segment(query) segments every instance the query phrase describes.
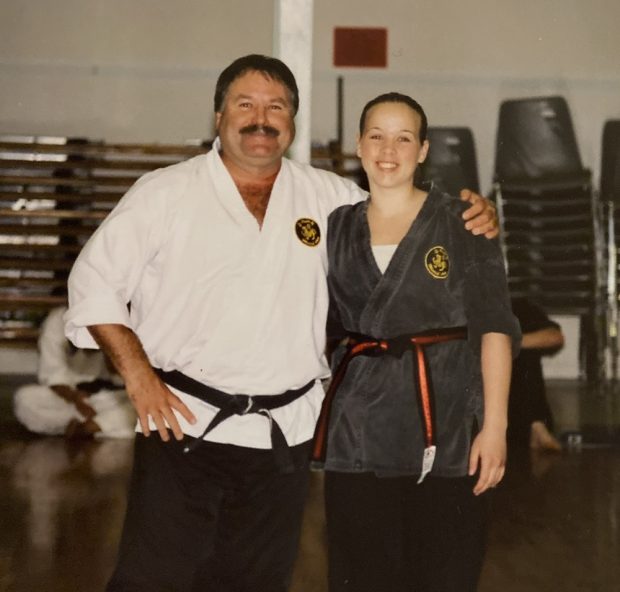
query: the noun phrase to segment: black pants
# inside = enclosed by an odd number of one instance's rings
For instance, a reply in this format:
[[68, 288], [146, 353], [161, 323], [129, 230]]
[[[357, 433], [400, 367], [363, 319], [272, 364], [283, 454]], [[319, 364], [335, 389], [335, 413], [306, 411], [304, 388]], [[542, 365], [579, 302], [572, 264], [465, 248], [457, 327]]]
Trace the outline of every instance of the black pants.
[[542, 370], [541, 355], [538, 350], [521, 350], [519, 355], [513, 363], [508, 412], [508, 439], [511, 444], [519, 446], [529, 447], [530, 440], [531, 426], [534, 421], [544, 422], [550, 431], [554, 430], [552, 413], [547, 400], [545, 383]]
[[471, 478], [442, 478], [427, 476], [424, 482], [418, 486], [416, 477], [377, 478], [373, 473], [348, 473], [326, 472], [325, 491], [329, 552], [329, 591], [334, 592], [471, 592], [476, 590], [485, 549], [487, 503], [486, 494], [476, 497], [472, 492], [475, 481]]
[[286, 592], [296, 555], [302, 514], [307, 490], [309, 443], [292, 448], [296, 471], [290, 474], [279, 474], [271, 450], [262, 450], [205, 442], [188, 454], [182, 452], [183, 444], [173, 440], [164, 444], [156, 433], [147, 438], [140, 434], [136, 436], [134, 465], [129, 494], [127, 513], [115, 572], [107, 588], [108, 592]]

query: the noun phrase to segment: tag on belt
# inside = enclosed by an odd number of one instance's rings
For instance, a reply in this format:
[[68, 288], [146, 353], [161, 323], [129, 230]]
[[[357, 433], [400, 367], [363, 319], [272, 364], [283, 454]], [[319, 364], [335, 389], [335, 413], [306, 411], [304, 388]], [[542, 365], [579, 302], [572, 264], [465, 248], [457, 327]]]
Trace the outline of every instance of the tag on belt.
[[432, 470], [436, 452], [436, 447], [435, 445], [425, 448], [423, 455], [423, 460], [422, 471], [417, 483], [418, 484], [422, 483], [427, 474]]

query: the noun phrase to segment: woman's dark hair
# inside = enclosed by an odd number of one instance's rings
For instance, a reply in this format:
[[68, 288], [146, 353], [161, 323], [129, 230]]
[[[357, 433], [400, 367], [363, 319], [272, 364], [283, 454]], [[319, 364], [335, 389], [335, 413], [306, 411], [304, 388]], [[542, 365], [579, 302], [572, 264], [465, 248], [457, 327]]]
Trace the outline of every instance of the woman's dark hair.
[[283, 84], [289, 92], [291, 104], [293, 108], [293, 116], [297, 113], [299, 105], [299, 96], [297, 84], [293, 74], [286, 64], [277, 58], [256, 54], [250, 54], [236, 60], [223, 70], [217, 80], [214, 98], [214, 112], [221, 112], [230, 85], [238, 78], [249, 71], [256, 71]]
[[421, 121], [419, 133], [419, 138], [420, 142], [424, 142], [427, 138], [427, 132], [428, 124], [426, 115], [423, 109], [419, 103], [407, 95], [396, 92], [389, 92], [376, 97], [367, 103], [364, 107], [361, 114], [359, 124], [359, 129], [360, 137], [364, 132], [365, 124], [368, 111], [376, 105], [383, 103], [403, 103], [419, 114]]

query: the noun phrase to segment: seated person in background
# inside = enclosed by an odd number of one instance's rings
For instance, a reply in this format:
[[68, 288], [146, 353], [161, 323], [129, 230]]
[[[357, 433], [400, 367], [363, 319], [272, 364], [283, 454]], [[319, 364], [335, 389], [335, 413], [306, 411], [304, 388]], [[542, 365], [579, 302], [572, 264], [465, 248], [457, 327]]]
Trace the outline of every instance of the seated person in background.
[[512, 444], [526, 446], [536, 450], [561, 451], [561, 444], [553, 434], [553, 420], [546, 396], [546, 392], [542, 369], [541, 356], [557, 352], [564, 345], [564, 338], [559, 325], [551, 320], [541, 308], [526, 298], [513, 298], [512, 303], [513, 312], [518, 319], [522, 330], [522, 343], [519, 355], [513, 362], [513, 367], [509, 403], [508, 439]]
[[99, 351], [77, 349], [65, 338], [63, 316], [67, 308], [59, 307], [52, 310], [42, 324], [39, 342], [38, 384], [25, 385], [17, 390], [14, 397], [14, 413], [18, 420], [30, 431], [44, 435], [89, 436], [116, 438], [133, 438], [136, 417], [119, 377], [109, 370], [103, 354]]

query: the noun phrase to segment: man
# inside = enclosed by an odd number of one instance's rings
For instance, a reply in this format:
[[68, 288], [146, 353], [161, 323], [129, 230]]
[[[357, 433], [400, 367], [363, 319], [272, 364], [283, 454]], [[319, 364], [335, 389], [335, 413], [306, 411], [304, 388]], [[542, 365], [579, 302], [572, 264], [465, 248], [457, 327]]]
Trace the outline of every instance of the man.
[[[237, 60], [222, 72], [217, 82], [214, 101], [218, 139], [210, 153], [144, 176], [124, 197], [81, 252], [69, 279], [70, 309], [67, 315], [67, 335], [79, 346], [94, 347], [97, 343], [111, 358], [125, 382], [139, 418], [133, 476], [117, 568], [107, 590], [184, 590], [285, 592], [295, 556], [307, 481], [309, 447], [323, 394], [319, 379], [329, 375], [323, 356], [327, 307], [325, 232], [327, 217], [337, 206], [362, 200], [366, 195], [348, 180], [282, 158], [294, 137], [294, 118], [298, 105], [298, 90], [292, 73], [280, 60], [252, 54]], [[494, 212], [488, 211], [469, 223], [476, 233], [496, 234]], [[468, 219], [485, 209], [484, 202], [468, 212]], [[162, 438], [147, 437], [156, 429]]]

